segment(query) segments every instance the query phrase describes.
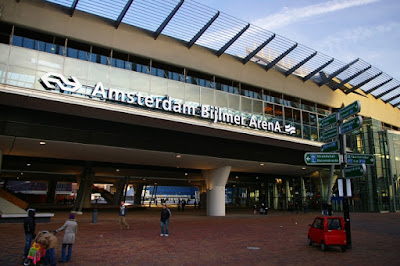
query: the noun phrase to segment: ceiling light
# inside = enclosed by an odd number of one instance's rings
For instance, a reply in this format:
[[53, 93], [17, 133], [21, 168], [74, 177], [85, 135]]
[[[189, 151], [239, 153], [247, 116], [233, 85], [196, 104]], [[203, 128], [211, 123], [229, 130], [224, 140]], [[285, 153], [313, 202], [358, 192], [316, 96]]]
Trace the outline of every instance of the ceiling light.
[[32, 165], [29, 163], [27, 163], [26, 166], [28, 166], [28, 167]]
[[236, 176], [236, 180], [237, 179], [240, 177]]
[[121, 169], [116, 169], [116, 172], [119, 172], [120, 170]]
[[258, 177], [257, 175], [256, 179], [260, 178]]
[[39, 144], [42, 145], [46, 145], [46, 142], [44, 141], [40, 141]]
[[176, 158], [181, 158], [182, 157], [179, 153], [178, 155], [177, 153]]
[[185, 176], [189, 175], [187, 174], [189, 173], [185, 173]]
[[263, 166], [264, 166], [264, 163], [261, 163], [258, 165]]
[[302, 167], [302, 170], [306, 170], [306, 167]]

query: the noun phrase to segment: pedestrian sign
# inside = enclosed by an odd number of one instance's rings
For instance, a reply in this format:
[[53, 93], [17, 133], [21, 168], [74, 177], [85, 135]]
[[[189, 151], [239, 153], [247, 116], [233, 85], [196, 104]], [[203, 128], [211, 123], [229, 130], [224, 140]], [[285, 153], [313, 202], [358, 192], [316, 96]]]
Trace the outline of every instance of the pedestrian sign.
[[341, 162], [339, 153], [313, 153], [307, 152], [304, 156], [305, 163], [308, 165], [340, 165]]
[[361, 108], [361, 105], [359, 101], [357, 100], [351, 104], [339, 110], [339, 116], [340, 120], [346, 119], [347, 118], [360, 112]]
[[342, 124], [340, 128], [340, 130], [341, 134], [345, 134], [357, 129], [358, 129], [362, 126], [363, 122], [362, 118], [361, 116], [357, 116], [357, 117]]
[[368, 165], [372, 165], [376, 162], [375, 161], [374, 155], [370, 154], [355, 154], [347, 153], [345, 159], [346, 163], [352, 165], [364, 164]]
[[365, 164], [361, 164], [361, 165], [352, 166], [344, 168], [344, 176], [346, 179], [362, 177], [365, 176], [366, 172], [366, 166]]

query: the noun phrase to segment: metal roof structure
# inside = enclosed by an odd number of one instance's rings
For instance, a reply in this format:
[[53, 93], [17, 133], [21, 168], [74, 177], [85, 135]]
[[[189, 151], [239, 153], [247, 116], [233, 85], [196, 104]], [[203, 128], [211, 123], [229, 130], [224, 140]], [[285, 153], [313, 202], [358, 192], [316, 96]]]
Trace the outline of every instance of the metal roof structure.
[[224, 53], [237, 57], [245, 64], [251, 60], [261, 65], [267, 71], [273, 67], [287, 76], [293, 74], [304, 81], [311, 80], [320, 86], [327, 85], [333, 90], [341, 89], [345, 94], [354, 93], [365, 95], [369, 94], [400, 109], [400, 82], [392, 77], [358, 58], [351, 62], [345, 63], [274, 33], [218, 11], [193, 0], [45, 0], [65, 7], [71, 17], [77, 10], [109, 19], [116, 29], [122, 23], [147, 30], [153, 33], [155, 40], [161, 34], [187, 42], [188, 49], [195, 44], [215, 51], [215, 55], [219, 57]]

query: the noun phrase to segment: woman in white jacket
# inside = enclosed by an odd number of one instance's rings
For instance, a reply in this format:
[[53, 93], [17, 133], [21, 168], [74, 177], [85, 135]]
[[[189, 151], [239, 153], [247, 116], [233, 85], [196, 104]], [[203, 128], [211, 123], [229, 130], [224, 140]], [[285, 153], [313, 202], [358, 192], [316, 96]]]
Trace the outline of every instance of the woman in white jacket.
[[[62, 242], [62, 249], [61, 260], [58, 262], [64, 263], [62, 262], [67, 262], [71, 260], [72, 252], [72, 245], [74, 244], [75, 240], [75, 234], [77, 233], [78, 225], [77, 227], [77, 222], [75, 220], [75, 215], [71, 213], [68, 220], [64, 223], [64, 225], [56, 230], [54, 231], [57, 233], [61, 231], [65, 230], [64, 236]], [[68, 245], [68, 254], [66, 254], [66, 248]]]

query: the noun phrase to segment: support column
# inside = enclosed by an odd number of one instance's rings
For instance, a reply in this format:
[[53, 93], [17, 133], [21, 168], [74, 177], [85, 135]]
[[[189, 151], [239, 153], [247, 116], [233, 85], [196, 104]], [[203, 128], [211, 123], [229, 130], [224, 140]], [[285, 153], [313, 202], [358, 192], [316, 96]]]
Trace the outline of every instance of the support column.
[[57, 180], [55, 179], [49, 179], [47, 183], [47, 190], [46, 203], [49, 203], [54, 204], [55, 202], [56, 188], [57, 184]]
[[113, 205], [119, 206], [121, 201], [124, 199], [122, 199], [123, 197], [124, 191], [126, 184], [126, 177], [123, 179], [121, 179], [116, 182], [115, 187], [116, 190], [113, 197]]
[[304, 179], [305, 178], [301, 177], [301, 195], [302, 201], [301, 201], [302, 203], [306, 202], [306, 190], [305, 186]]
[[142, 195], [143, 191], [144, 183], [136, 183], [138, 184], [134, 184], [134, 204], [139, 205], [141, 205]]
[[288, 179], [287, 178], [285, 182], [286, 198], [285, 196], [286, 205], [285, 209], [288, 209], [289, 207], [289, 200], [291, 203], [293, 207], [293, 201], [292, 203], [290, 188], [290, 184]]
[[91, 169], [90, 167], [86, 167], [83, 172], [81, 176], [77, 178], [78, 183], [79, 187], [78, 189], [77, 196], [74, 206], [74, 211], [77, 212], [82, 212], [83, 207], [84, 208], [90, 208], [91, 206], [91, 195], [93, 182], [94, 178], [94, 174]]
[[278, 209], [279, 201], [278, 189], [277, 186], [276, 181], [273, 185], [273, 207], [276, 211]]
[[207, 190], [207, 216], [225, 216], [225, 187], [231, 170], [231, 166], [225, 166], [216, 169], [210, 170], [205, 170], [202, 172], [206, 182]]

